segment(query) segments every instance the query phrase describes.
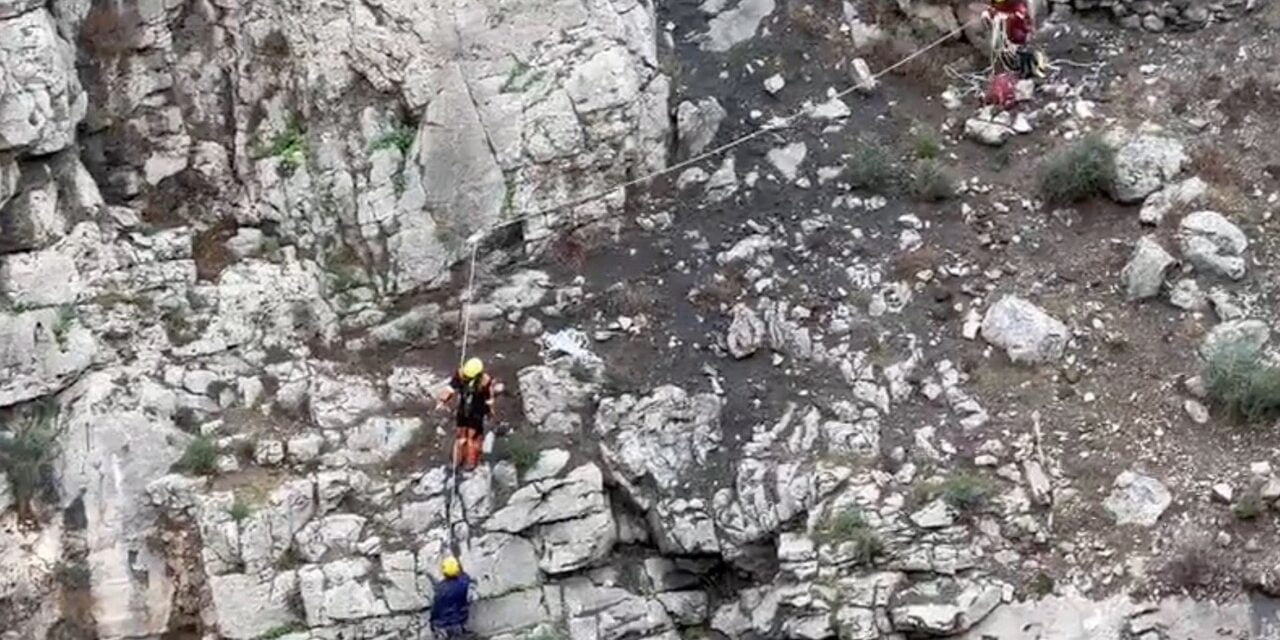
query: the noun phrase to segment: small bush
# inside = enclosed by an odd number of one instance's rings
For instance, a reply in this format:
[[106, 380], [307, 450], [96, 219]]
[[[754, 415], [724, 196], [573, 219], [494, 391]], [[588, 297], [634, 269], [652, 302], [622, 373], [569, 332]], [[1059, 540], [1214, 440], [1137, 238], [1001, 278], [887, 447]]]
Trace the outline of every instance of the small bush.
[[932, 488], [932, 495], [940, 498], [958, 511], [965, 513], [971, 513], [979, 510], [985, 506], [992, 492], [992, 487], [986, 479], [977, 475], [965, 473], [959, 473], [951, 476]]
[[64, 305], [58, 308], [58, 315], [53, 330], [56, 339], [60, 345], [64, 343], [66, 337], [70, 330], [72, 325], [78, 317], [78, 312], [75, 306], [71, 305]]
[[1240, 497], [1232, 507], [1232, 511], [1235, 517], [1240, 520], [1254, 520], [1262, 514], [1264, 507], [1264, 503], [1260, 495], [1255, 491], [1247, 491]]
[[1217, 570], [1218, 562], [1207, 541], [1199, 544], [1189, 544], [1182, 549], [1175, 558], [1165, 565], [1163, 572], [1170, 582], [1186, 590], [1191, 590], [1209, 585], [1214, 579]]
[[1099, 135], [1095, 134], [1086, 137], [1069, 148], [1052, 156], [1043, 163], [1040, 168], [1039, 189], [1041, 196], [1050, 203], [1061, 204], [1076, 202], [1105, 193], [1115, 180], [1115, 150]]
[[307, 627], [299, 622], [291, 622], [272, 628], [257, 638], [257, 640], [275, 640], [290, 634], [305, 631]]
[[187, 473], [198, 475], [211, 475], [216, 471], [217, 451], [213, 441], [203, 436], [199, 436], [192, 440], [187, 446], [182, 456], [175, 465], [175, 469]]
[[241, 522], [251, 516], [253, 512], [252, 505], [240, 495], [236, 495], [234, 500], [228, 512], [231, 518], [237, 523]]
[[1210, 398], [1217, 404], [1225, 408], [1236, 418], [1249, 423], [1258, 423], [1280, 415], [1280, 368], [1265, 362], [1260, 351], [1248, 345], [1236, 343], [1222, 346], [1207, 356], [1203, 376]]
[[888, 150], [882, 146], [868, 141], [857, 141], [851, 150], [846, 169], [849, 182], [852, 187], [880, 194], [889, 194], [895, 189], [897, 177], [894, 170], [892, 157]]
[[540, 627], [528, 633], [524, 636], [524, 640], [568, 640], [569, 636], [565, 631], [560, 628], [549, 626]]
[[932, 130], [921, 126], [916, 128], [912, 136], [911, 142], [914, 155], [920, 159], [931, 160], [936, 158], [941, 155], [943, 149], [942, 142], [936, 133]]
[[518, 473], [522, 475], [535, 466], [539, 459], [541, 452], [533, 438], [523, 433], [512, 433], [501, 440], [503, 451], [502, 459], [510, 461], [515, 467]]
[[938, 202], [947, 200], [955, 196], [956, 190], [956, 181], [953, 175], [938, 162], [926, 160], [917, 162], [912, 173], [912, 192], [915, 197], [923, 201]]
[[373, 142], [371, 149], [373, 151], [377, 151], [390, 148], [395, 148], [399, 150], [401, 154], [406, 154], [412, 145], [416, 137], [416, 132], [413, 128], [406, 126], [400, 126], [393, 130], [382, 135]]
[[269, 149], [268, 155], [280, 159], [280, 166], [287, 172], [291, 173], [303, 165], [306, 159], [306, 150], [305, 133], [298, 122], [294, 119], [283, 132], [275, 137]]
[[32, 503], [41, 492], [52, 486], [53, 472], [52, 463], [59, 453], [58, 440], [61, 430], [58, 424], [58, 406], [50, 402], [41, 402], [32, 406], [27, 415], [15, 421], [9, 433], [0, 432], [0, 467], [8, 477], [13, 500], [21, 520], [32, 521], [35, 515]]
[[833, 515], [817, 536], [818, 541], [825, 544], [840, 545], [850, 542], [853, 546], [853, 559], [856, 564], [869, 564], [878, 555], [883, 552], [883, 544], [878, 536], [868, 525], [861, 510], [855, 507], [847, 507]]
[[60, 561], [55, 567], [55, 576], [58, 582], [67, 589], [75, 591], [89, 589], [91, 582], [91, 571], [83, 561], [77, 562]]

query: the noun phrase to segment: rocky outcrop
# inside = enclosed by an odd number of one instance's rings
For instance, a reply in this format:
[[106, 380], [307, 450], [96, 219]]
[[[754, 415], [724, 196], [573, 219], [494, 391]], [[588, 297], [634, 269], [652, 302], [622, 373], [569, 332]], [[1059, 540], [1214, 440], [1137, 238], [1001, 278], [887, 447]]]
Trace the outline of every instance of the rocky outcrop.
[[1140, 131], [1133, 134], [1122, 132], [1111, 134], [1111, 142], [1116, 148], [1114, 160], [1115, 173], [1111, 188], [1112, 197], [1123, 203], [1138, 202], [1162, 188], [1177, 176], [1188, 161], [1182, 143], [1157, 131]]
[[1177, 262], [1153, 237], [1145, 236], [1139, 240], [1129, 261], [1121, 272], [1121, 280], [1125, 290], [1125, 297], [1130, 300], [1139, 300], [1153, 297], [1159, 294], [1164, 283], [1165, 275]]
[[984, 339], [1007, 352], [1011, 360], [1021, 363], [1036, 364], [1054, 361], [1061, 357], [1065, 349], [1068, 337], [1066, 326], [1028, 301], [1012, 296], [1004, 296], [988, 309], [982, 321], [981, 332]]
[[1183, 253], [1198, 270], [1237, 281], [1245, 276], [1246, 262], [1242, 255], [1249, 245], [1245, 233], [1219, 213], [1211, 211], [1199, 211], [1187, 215], [1179, 224]]

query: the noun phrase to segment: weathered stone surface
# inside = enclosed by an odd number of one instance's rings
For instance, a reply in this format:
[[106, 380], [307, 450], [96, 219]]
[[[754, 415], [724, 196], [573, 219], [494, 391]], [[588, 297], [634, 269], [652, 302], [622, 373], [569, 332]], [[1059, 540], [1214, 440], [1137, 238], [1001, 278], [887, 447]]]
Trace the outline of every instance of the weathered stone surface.
[[1125, 472], [1116, 477], [1114, 488], [1102, 505], [1110, 512], [1118, 525], [1135, 525], [1145, 527], [1153, 526], [1172, 502], [1172, 496], [1164, 485], [1152, 477], [1132, 472]]
[[375, 594], [370, 583], [372, 565], [368, 560], [361, 558], [340, 560], [322, 565], [306, 565], [298, 571], [299, 588], [308, 626], [322, 626], [338, 621], [347, 621], [389, 614], [389, 609], [384, 601]]
[[[717, 14], [709, 20], [709, 30], [705, 35], [701, 45], [704, 50], [715, 52], [724, 52], [736, 45], [753, 37], [762, 20], [775, 10], [775, 0], [742, 0], [733, 7], [725, 10], [717, 9], [711, 12]], [[713, 5], [722, 8], [725, 2], [707, 3], [704, 7]]]
[[1183, 252], [1192, 265], [1199, 270], [1235, 280], [1243, 278], [1246, 268], [1246, 263], [1242, 255], [1248, 245], [1248, 239], [1242, 231], [1219, 213], [1210, 211], [1198, 211], [1186, 216], [1180, 223], [1180, 234]]
[[997, 582], [947, 579], [939, 579], [914, 585], [893, 595], [889, 614], [895, 631], [938, 636], [955, 635], [970, 628], [985, 618], [1001, 603], [1002, 587]]
[[412, 441], [416, 433], [424, 427], [420, 418], [401, 418], [371, 417], [352, 430], [347, 437], [347, 447], [346, 456], [353, 464], [370, 464], [388, 461]]
[[520, 533], [535, 525], [553, 523], [583, 517], [609, 508], [603, 492], [603, 475], [595, 464], [588, 464], [577, 468], [564, 477], [537, 481], [523, 486], [512, 495], [505, 506], [491, 515], [484, 525], [486, 529], [511, 533]]
[[1172, 184], [1150, 195], [1143, 203], [1139, 214], [1140, 220], [1143, 224], [1157, 225], [1161, 223], [1166, 216], [1178, 208], [1196, 205], [1203, 201], [1208, 193], [1208, 185], [1198, 177], [1192, 177], [1176, 184]]
[[1180, 173], [1188, 158], [1180, 141], [1154, 133], [1140, 133], [1132, 136], [1122, 137], [1116, 146], [1115, 161], [1115, 178], [1111, 186], [1112, 197], [1122, 203], [1138, 202], [1161, 188]]
[[598, 367], [588, 363], [577, 365], [572, 357], [564, 357], [545, 365], [537, 365], [520, 369], [518, 380], [525, 417], [534, 425], [543, 430], [557, 432], [573, 432], [580, 426], [581, 420], [578, 413], [587, 407], [598, 386], [589, 380], [579, 380], [574, 375], [573, 370], [595, 371]]
[[676, 112], [678, 143], [682, 156], [687, 158], [699, 154], [713, 141], [718, 130], [727, 113], [714, 97], [708, 97], [695, 101], [685, 101], [680, 104]]
[[1213, 327], [1206, 335], [1198, 351], [1202, 358], [1208, 358], [1223, 350], [1239, 350], [1245, 353], [1258, 353], [1269, 340], [1272, 329], [1264, 322], [1256, 319], [1243, 319], [1223, 322]]
[[1124, 286], [1126, 298], [1130, 300], [1138, 300], [1153, 297], [1159, 294], [1168, 270], [1176, 264], [1176, 260], [1152, 236], [1143, 236], [1138, 242], [1130, 260], [1121, 272], [1121, 281]]
[[0, 95], [0, 151], [17, 150], [36, 155], [48, 154], [67, 147], [74, 140], [75, 128], [84, 117], [87, 103], [75, 66], [75, 49], [58, 34], [58, 27], [48, 11], [40, 9], [19, 14], [11, 18], [0, 20], [0, 58], [7, 62], [0, 74], [0, 85], [6, 88]]
[[965, 123], [964, 130], [966, 137], [989, 146], [1001, 146], [1017, 134], [1012, 127], [992, 120], [977, 118], [970, 118]]
[[0, 408], [42, 396], [64, 388], [90, 366], [98, 348], [96, 338], [70, 311], [54, 308], [43, 308], [12, 315], [0, 314], [0, 383]]
[[490, 637], [523, 629], [551, 621], [558, 617], [561, 609], [560, 592], [559, 587], [546, 587], [529, 589], [515, 592], [499, 597], [477, 601], [472, 607], [470, 631], [483, 637]]
[[219, 632], [224, 637], [236, 640], [246, 640], [258, 638], [277, 628], [300, 622], [290, 607], [298, 593], [298, 578], [294, 571], [285, 571], [268, 580], [262, 580], [255, 576], [236, 574], [211, 576], [208, 581]]
[[761, 347], [766, 336], [766, 328], [763, 322], [759, 317], [747, 304], [740, 304], [734, 306], [732, 313], [732, 319], [726, 337], [726, 344], [731, 355], [737, 359], [743, 359], [753, 354]]
[[1069, 335], [1066, 326], [1030, 302], [1014, 296], [1005, 296], [990, 307], [983, 318], [981, 330], [984, 339], [990, 343], [1005, 350], [1014, 362], [1032, 364], [1052, 362], [1060, 358], [1064, 352]]
[[612, 475], [638, 504], [647, 507], [661, 494], [677, 490], [685, 478], [707, 460], [707, 456], [719, 445], [721, 438], [719, 418], [722, 402], [717, 396], [710, 394], [691, 395], [676, 386], [662, 386], [643, 398], [630, 395], [602, 400], [595, 416], [595, 432], [603, 438], [600, 444], [602, 458]]
[[473, 579], [473, 589], [477, 598], [490, 598], [538, 586], [540, 581], [537, 551], [532, 543], [522, 537], [501, 533], [490, 533], [471, 541], [464, 550], [460, 559], [465, 569]]
[[807, 155], [807, 146], [802, 142], [794, 142], [785, 146], [770, 150], [765, 156], [768, 160], [788, 182], [796, 180], [799, 175], [800, 168]]
[[548, 574], [559, 574], [577, 570], [604, 560], [612, 550], [618, 538], [617, 528], [611, 509], [607, 508], [579, 518], [552, 523], [539, 528], [536, 539], [540, 555], [540, 568]]

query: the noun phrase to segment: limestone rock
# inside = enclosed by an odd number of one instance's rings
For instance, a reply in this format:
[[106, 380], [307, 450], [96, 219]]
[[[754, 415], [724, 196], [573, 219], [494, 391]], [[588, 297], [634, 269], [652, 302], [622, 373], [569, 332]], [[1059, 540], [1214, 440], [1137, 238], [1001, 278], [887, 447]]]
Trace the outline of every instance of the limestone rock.
[[0, 384], [0, 408], [42, 396], [62, 389], [91, 364], [97, 351], [97, 342], [93, 335], [72, 312], [65, 309], [43, 308], [12, 315], [0, 313], [0, 370], [7, 372]]
[[541, 480], [524, 485], [509, 498], [505, 506], [491, 515], [484, 525], [487, 530], [514, 533], [520, 533], [535, 525], [559, 522], [610, 510], [604, 495], [603, 476], [599, 468], [592, 464], [587, 464], [573, 470], [564, 477]]
[[1116, 146], [1115, 159], [1115, 178], [1111, 187], [1112, 197], [1122, 203], [1138, 202], [1161, 188], [1180, 173], [1188, 158], [1180, 141], [1155, 133], [1139, 133], [1122, 139]]
[[759, 317], [747, 304], [738, 303], [732, 310], [732, 321], [729, 327], [726, 342], [730, 354], [737, 359], [743, 359], [755, 353], [761, 346], [765, 338], [766, 327]]
[[1208, 192], [1208, 185], [1198, 177], [1191, 177], [1181, 182], [1167, 186], [1146, 198], [1141, 208], [1139, 216], [1140, 220], [1143, 224], [1156, 225], [1160, 224], [1166, 216], [1177, 208], [1196, 205], [1203, 201]]
[[299, 588], [308, 626], [322, 626], [336, 622], [356, 620], [389, 614], [389, 609], [384, 601], [374, 592], [371, 582], [372, 562], [362, 558], [340, 560], [321, 565], [307, 565], [298, 571]]
[[75, 64], [76, 56], [74, 47], [59, 35], [58, 26], [48, 11], [41, 7], [0, 21], [0, 58], [7, 60], [3, 78], [6, 91], [0, 95], [0, 151], [17, 150], [36, 155], [50, 154], [66, 147], [74, 140], [76, 127], [86, 114], [87, 98], [80, 84]]
[[986, 341], [1005, 350], [1014, 362], [1032, 364], [1048, 363], [1059, 359], [1063, 354], [1069, 336], [1066, 326], [1030, 302], [1014, 296], [1005, 296], [990, 307], [983, 318], [981, 333]]
[[416, 434], [423, 428], [421, 419], [416, 417], [404, 418], [370, 417], [349, 433], [346, 443], [347, 447], [346, 456], [353, 464], [372, 464], [389, 460], [411, 442]]
[[965, 123], [964, 130], [966, 137], [989, 146], [1001, 146], [1009, 139], [1016, 135], [1016, 131], [1010, 126], [987, 119], [977, 118], [970, 118]]
[[1253, 319], [1242, 319], [1223, 322], [1213, 327], [1206, 335], [1201, 344], [1199, 351], [1202, 358], [1209, 358], [1223, 349], [1234, 350], [1242, 350], [1247, 353], [1258, 353], [1269, 340], [1271, 331], [1269, 326], [1264, 321]]
[[545, 431], [570, 433], [575, 431], [581, 422], [578, 413], [587, 407], [598, 386], [591, 380], [582, 380], [574, 375], [575, 370], [593, 375], [600, 366], [589, 363], [575, 364], [581, 362], [567, 356], [546, 365], [534, 365], [520, 370], [517, 377], [525, 416], [531, 424]]
[[531, 588], [497, 597], [478, 601], [472, 606], [470, 630], [481, 637], [492, 637], [550, 622], [559, 617], [559, 604], [560, 596], [558, 587]]
[[795, 142], [770, 150], [766, 155], [767, 160], [776, 168], [788, 182], [795, 181], [799, 175], [799, 170], [807, 154], [807, 145], [803, 142]]
[[678, 138], [681, 155], [686, 158], [699, 154], [713, 141], [718, 130], [727, 113], [714, 97], [709, 97], [696, 101], [684, 101], [678, 106], [676, 115]]
[[[716, 15], [709, 20], [709, 29], [700, 46], [705, 50], [713, 52], [724, 52], [736, 45], [753, 37], [761, 22], [775, 10], [775, 0], [741, 0], [732, 8], [715, 11]], [[724, 3], [719, 3], [722, 8]]]
[[1247, 266], [1242, 254], [1248, 246], [1248, 240], [1243, 232], [1219, 213], [1210, 211], [1200, 211], [1187, 215], [1180, 224], [1180, 234], [1183, 252], [1192, 265], [1201, 270], [1235, 280], [1243, 278]]
[[691, 395], [676, 386], [662, 386], [643, 398], [630, 395], [602, 400], [595, 417], [595, 431], [602, 439], [600, 445], [602, 459], [624, 491], [643, 507], [649, 507], [657, 496], [678, 489], [686, 477], [700, 467], [721, 441], [720, 423], [721, 399], [709, 393]]
[[540, 582], [537, 552], [533, 544], [521, 537], [502, 533], [489, 533], [470, 541], [464, 549], [460, 560], [473, 581], [473, 590], [477, 598], [490, 598], [538, 586]]
[[248, 640], [258, 638], [275, 629], [300, 622], [292, 610], [291, 603], [298, 595], [298, 581], [296, 572], [286, 571], [262, 581], [258, 577], [241, 574], [233, 574], [210, 576], [208, 582], [219, 632], [224, 637], [236, 640]]
[[1002, 584], [989, 581], [977, 581], [943, 578], [913, 585], [894, 594], [890, 603], [889, 616], [896, 631], [913, 634], [924, 634], [934, 636], [948, 636], [962, 633], [980, 622], [1000, 605], [1002, 600]]
[[1153, 526], [1172, 502], [1172, 497], [1167, 488], [1157, 480], [1149, 476], [1127, 471], [1118, 475], [1115, 481], [1115, 487], [1103, 503], [1105, 508], [1111, 513], [1118, 525], [1135, 525], [1145, 527]]
[[1151, 236], [1143, 236], [1138, 242], [1130, 260], [1121, 272], [1121, 280], [1125, 288], [1126, 298], [1130, 300], [1139, 300], [1153, 297], [1159, 294], [1167, 271], [1176, 264], [1176, 260]]

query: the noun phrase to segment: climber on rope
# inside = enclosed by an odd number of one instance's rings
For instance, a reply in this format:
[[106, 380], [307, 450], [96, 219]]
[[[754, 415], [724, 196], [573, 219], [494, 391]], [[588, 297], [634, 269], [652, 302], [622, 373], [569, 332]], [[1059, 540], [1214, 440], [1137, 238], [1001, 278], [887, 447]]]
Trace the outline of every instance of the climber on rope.
[[430, 624], [437, 638], [464, 638], [468, 636], [467, 626], [469, 621], [470, 587], [471, 579], [462, 569], [460, 562], [456, 557], [450, 556], [443, 560], [441, 570], [444, 580], [437, 585], [430, 612]]
[[[990, 0], [990, 5], [982, 16], [993, 32], [991, 39], [994, 60], [1004, 69], [1016, 71], [1025, 79], [1040, 79], [1046, 77], [1048, 65], [1043, 53], [1032, 48], [1029, 43], [1036, 31], [1035, 17], [1028, 0]], [[1001, 69], [992, 69], [997, 75]]]
[[455, 441], [453, 451], [453, 463], [469, 471], [478, 467], [483, 451], [484, 443], [484, 422], [494, 414], [494, 379], [484, 372], [483, 362], [477, 358], [470, 358], [452, 375], [448, 391], [439, 399], [442, 408], [457, 397]]

